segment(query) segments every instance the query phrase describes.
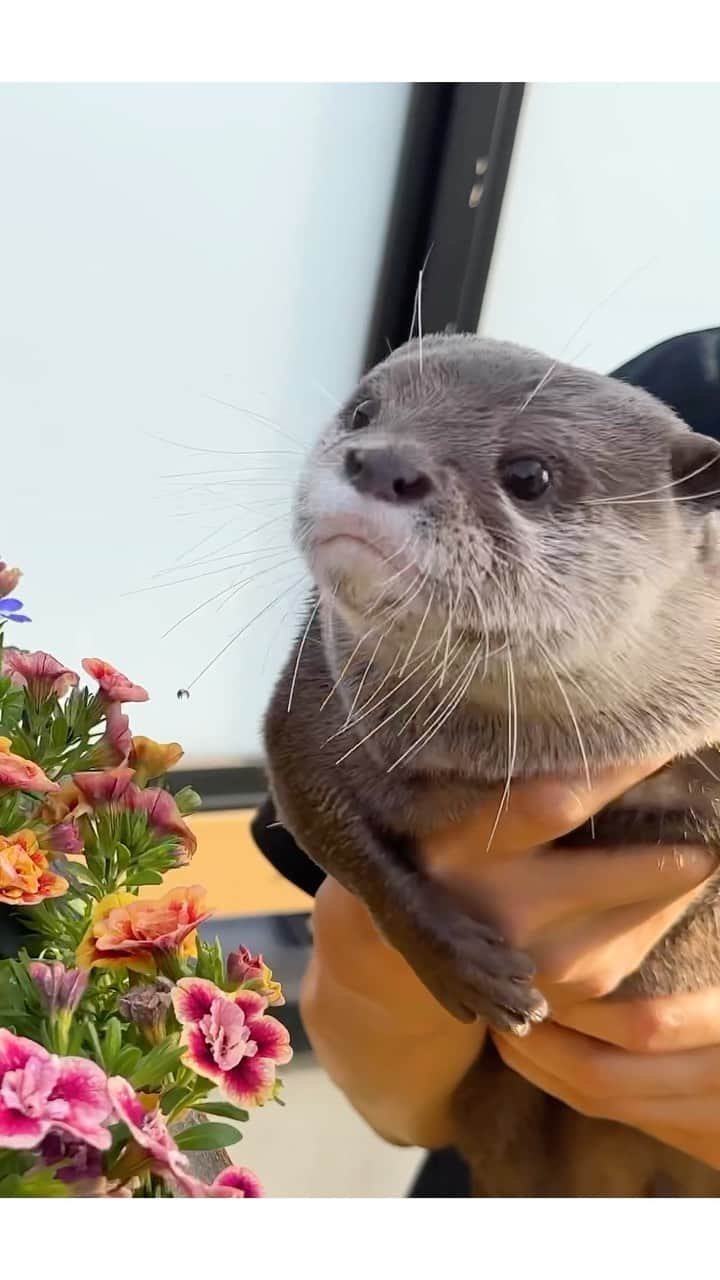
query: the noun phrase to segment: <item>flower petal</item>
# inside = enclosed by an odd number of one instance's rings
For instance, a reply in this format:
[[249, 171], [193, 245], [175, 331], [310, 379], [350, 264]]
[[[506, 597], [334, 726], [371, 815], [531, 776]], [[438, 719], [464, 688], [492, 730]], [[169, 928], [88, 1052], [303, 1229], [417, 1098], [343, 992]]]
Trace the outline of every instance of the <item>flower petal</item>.
[[116, 1076], [108, 1078], [108, 1093], [117, 1118], [126, 1124], [136, 1138], [137, 1131], [141, 1131], [146, 1113], [132, 1086], [122, 1077]]
[[240, 989], [228, 995], [228, 996], [238, 1007], [242, 1009], [248, 1022], [261, 1016], [267, 1007], [267, 1000], [257, 992], [250, 989]]
[[223, 1093], [234, 1102], [245, 1107], [261, 1105], [271, 1097], [275, 1080], [275, 1067], [272, 1061], [258, 1055], [243, 1058], [238, 1066], [223, 1074], [218, 1082]]
[[90, 1060], [76, 1057], [65, 1057], [60, 1059], [60, 1074], [55, 1091], [74, 1104], [92, 1109], [104, 1118], [110, 1115], [112, 1106], [109, 1095], [106, 1075], [98, 1065]]
[[186, 1051], [183, 1056], [183, 1063], [188, 1066], [199, 1075], [223, 1086], [227, 1078], [227, 1074], [215, 1061], [202, 1031], [196, 1026], [192, 1024], [185, 1024], [181, 1036], [181, 1042], [185, 1047]]
[[286, 1064], [291, 1060], [292, 1056], [289, 1033], [286, 1027], [275, 1018], [268, 1015], [249, 1021], [251, 1036], [258, 1046], [258, 1055], [269, 1059], [277, 1064]]
[[51, 1056], [43, 1046], [27, 1038], [16, 1035], [6, 1028], [0, 1028], [0, 1076], [4, 1075], [7, 1071], [16, 1070], [25, 1066], [28, 1061], [32, 1059], [47, 1061]]
[[200, 1021], [210, 1010], [213, 1000], [225, 998], [225, 993], [209, 980], [191, 977], [187, 977], [180, 980], [175, 986], [172, 996], [174, 1008], [179, 1021], [183, 1023], [195, 1023]]
[[233, 1166], [222, 1171], [215, 1179], [212, 1186], [233, 1188], [243, 1193], [245, 1198], [264, 1198], [264, 1191], [258, 1178], [251, 1170], [240, 1166]]
[[15, 1109], [6, 1107], [0, 1099], [0, 1148], [19, 1149], [33, 1148], [40, 1143], [50, 1129], [50, 1123], [46, 1119], [30, 1117]]

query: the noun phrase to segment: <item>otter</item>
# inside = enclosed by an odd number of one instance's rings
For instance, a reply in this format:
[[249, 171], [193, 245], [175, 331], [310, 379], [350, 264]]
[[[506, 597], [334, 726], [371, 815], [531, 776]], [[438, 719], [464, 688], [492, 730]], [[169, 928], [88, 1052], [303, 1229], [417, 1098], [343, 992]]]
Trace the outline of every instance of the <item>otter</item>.
[[[414, 850], [428, 833], [470, 813], [484, 789], [497, 788], [506, 802], [513, 781], [546, 775], [572, 776], [645, 760], [673, 760], [558, 844], [595, 845], [598, 855], [628, 841], [675, 847], [688, 840], [720, 849], [720, 444], [689, 429], [673, 411], [643, 391], [514, 345], [467, 335], [433, 335], [397, 350], [364, 377], [309, 454], [295, 497], [294, 535], [314, 578], [314, 595], [265, 717], [265, 740], [270, 782], [278, 817], [309, 857], [365, 902], [386, 939], [401, 952], [436, 999], [460, 1020], [485, 1019], [494, 1027], [524, 1035], [550, 1011], [535, 985], [532, 959], [506, 945], [490, 915], [482, 921], [424, 876]], [[507, 1070], [489, 1043], [454, 1099], [457, 1148], [470, 1165], [475, 1196], [589, 1196], [720, 1195], [720, 1173], [621, 1125], [577, 1114]], [[720, 983], [720, 918], [715, 874], [701, 895], [615, 994], [661, 995]]]

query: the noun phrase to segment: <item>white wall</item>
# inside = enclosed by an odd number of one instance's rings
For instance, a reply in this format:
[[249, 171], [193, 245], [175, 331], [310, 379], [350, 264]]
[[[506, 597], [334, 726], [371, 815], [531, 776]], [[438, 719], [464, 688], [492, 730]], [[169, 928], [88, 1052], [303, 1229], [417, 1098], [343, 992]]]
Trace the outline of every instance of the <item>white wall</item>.
[[[301, 452], [332, 408], [327, 397], [345, 395], [358, 373], [376, 282], [408, 98], [408, 85], [0, 86], [0, 416], [3, 447], [2, 556], [26, 569], [22, 593], [34, 621], [21, 638], [76, 664], [86, 654], [104, 656], [150, 688], [154, 700], [133, 718], [138, 730], [185, 743], [189, 763], [231, 763], [258, 753], [258, 720], [290, 638], [283, 604], [233, 645], [185, 703], [174, 695], [291, 576], [289, 564], [270, 571], [245, 587], [219, 614], [212, 606], [162, 641], [160, 633], [216, 589], [250, 574], [236, 569], [184, 585], [123, 598], [224, 522], [231, 521], [196, 553], [206, 555], [274, 517], [274, 523], [234, 547], [239, 553], [287, 544], [286, 504]], [[199, 491], [191, 478], [168, 480], [165, 475], [214, 467], [226, 470], [230, 484]], [[152, 436], [212, 450], [284, 450], [271, 457], [225, 457], [161, 443]], [[271, 417], [294, 439], [203, 397], [210, 394]], [[209, 571], [228, 560], [176, 572], [175, 577]], [[259, 469], [242, 476], [227, 469], [242, 465]]]
[[480, 327], [483, 334], [514, 340], [558, 356], [587, 314], [628, 277], [636, 273], [588, 322], [564, 354], [574, 356], [587, 346], [580, 363], [606, 372], [658, 341], [687, 330], [720, 324], [720, 171], [718, 167], [718, 127], [720, 123], [720, 84], [536, 84], [527, 89]]

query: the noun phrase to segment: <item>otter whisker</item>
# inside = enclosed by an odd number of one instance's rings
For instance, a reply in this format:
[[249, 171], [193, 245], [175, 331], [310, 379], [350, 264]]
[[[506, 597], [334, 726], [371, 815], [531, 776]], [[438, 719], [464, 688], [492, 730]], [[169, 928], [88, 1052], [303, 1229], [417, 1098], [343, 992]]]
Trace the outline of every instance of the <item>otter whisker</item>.
[[387, 587], [394, 581], [413, 569], [417, 571], [417, 566], [413, 563], [409, 563], [385, 580], [382, 585], [380, 590], [366, 608], [366, 615], [371, 616], [385, 596]]
[[[422, 574], [415, 564], [406, 567], [415, 570], [415, 575], [409, 585], [401, 595], [393, 600], [380, 611], [378, 617], [383, 620], [394, 619], [398, 616], [401, 609], [411, 595], [415, 590], [422, 578]], [[369, 611], [372, 615], [373, 606], [372, 605]]]
[[289, 442], [298, 446], [304, 456], [307, 450], [303, 442], [296, 436], [282, 427], [273, 420], [262, 414], [217, 397], [209, 393], [200, 392], [201, 397], [212, 402], [219, 406], [228, 408], [235, 412], [251, 418], [274, 431]]
[[[377, 652], [380, 648], [378, 643], [360, 683], [360, 690], [357, 691], [342, 727], [338, 732], [342, 732], [352, 727], [383, 702], [392, 694], [388, 694], [380, 702], [376, 701], [381, 692], [394, 672], [400, 657], [401, 649], [397, 651], [391, 664], [380, 683], [367, 700], [358, 707], [359, 697], [368, 674], [371, 669]], [[384, 639], [390, 632], [386, 631], [380, 639]]]
[[691, 753], [690, 758], [700, 765], [716, 782], [720, 783], [720, 778], [697, 754]]
[[[232, 572], [236, 568], [248, 567], [240, 562], [221, 567], [188, 577], [176, 579], [170, 582], [156, 583], [151, 586], [136, 589], [122, 594], [121, 598], [128, 597], [153, 591], [157, 591], [186, 584], [220, 574]], [[261, 552], [256, 554], [256, 560], [267, 558], [277, 553]], [[291, 547], [284, 547], [284, 551], [290, 551]], [[293, 553], [293, 558], [297, 558], [296, 553]]]
[[364, 670], [346, 717], [345, 725], [349, 724], [360, 698], [367, 679], [372, 668], [382, 643], [389, 632], [386, 631], [379, 636]]
[[622, 494], [615, 497], [606, 497], [594, 499], [586, 499], [583, 505], [598, 505], [621, 502], [648, 497], [660, 492], [669, 490], [694, 478], [709, 468], [717, 464], [717, 457], [713, 455], [700, 466], [688, 473], [653, 488], [628, 494]]
[[[392, 772], [409, 756], [424, 747], [446, 722], [457, 709], [471, 683], [481, 659], [482, 644], [478, 644], [460, 675], [451, 688], [444, 696], [443, 701], [449, 700], [448, 704], [437, 723], [428, 729], [413, 743], [406, 750], [387, 770], [388, 774]], [[463, 677], [472, 664], [474, 659], [476, 661], [463, 683]], [[460, 681], [462, 682], [454, 695], [453, 692]]]
[[503, 811], [508, 806], [517, 744], [517, 706], [511, 649], [508, 641], [507, 646], [506, 668], [508, 703], [508, 759], [506, 780], [486, 846], [486, 853], [489, 853], [499, 825]]
[[374, 727], [361, 739], [346, 751], [336, 762], [337, 766], [341, 763], [362, 746], [381, 729], [389, 723], [418, 697], [428, 683], [435, 678], [435, 672], [433, 671], [424, 683], [419, 686], [399, 707], [394, 710]]
[[[410, 714], [398, 731], [398, 737], [401, 737], [427, 701], [439, 687], [439, 682], [436, 682], [428, 691], [417, 706], [413, 708]], [[456, 640], [451, 657], [451, 665], [464, 644], [464, 638], [460, 637]], [[437, 705], [432, 712], [422, 721], [423, 725], [428, 724], [430, 720], [434, 718], [438, 710]], [[437, 675], [438, 666], [436, 665], [433, 672]], [[441, 701], [444, 703], [446, 694]]]
[[[606, 500], [616, 505], [664, 505], [667, 499], [657, 498], [639, 498], [635, 499], [620, 497]], [[672, 501], [676, 503], [687, 502], [696, 502], [720, 495], [720, 489], [716, 489], [697, 494], [685, 495], [674, 495]], [[593, 505], [601, 500], [594, 501], [587, 499], [583, 505]]]
[[301, 660], [310, 630], [322, 601], [322, 593], [319, 591], [317, 600], [309, 616], [298, 650], [297, 656], [292, 675], [287, 706], [287, 713], [289, 714], [291, 710], [297, 678]]
[[406, 613], [412, 603], [423, 591], [427, 583], [430, 573], [428, 568], [423, 574], [416, 577], [411, 585], [411, 589], [414, 587], [410, 594], [406, 591], [401, 598], [389, 606], [382, 612], [386, 615], [390, 617], [393, 623], [399, 617], [401, 612]]
[[297, 587], [306, 582], [306, 577], [304, 574], [279, 593], [238, 630], [215, 655], [196, 675], [191, 681], [184, 686], [189, 692], [200, 680], [215, 664], [224, 654], [249, 628], [255, 622]]
[[[217, 555], [206, 555], [194, 561], [189, 561], [181, 568], [188, 569], [203, 566], [210, 566], [224, 560], [232, 560], [242, 565], [244, 557], [251, 562], [260, 555], [286, 552], [293, 549], [289, 543], [285, 543], [265, 548], [259, 551], [253, 547], [242, 552], [238, 551]], [[171, 573], [178, 573], [178, 565], [172, 565], [157, 572], [153, 577], [159, 577]], [[234, 566], [226, 566], [230, 570]]]
[[142, 433], [148, 438], [169, 446], [192, 452], [220, 456], [225, 456], [276, 455], [284, 454], [304, 457], [306, 453], [304, 445], [301, 449], [287, 450], [270, 449], [264, 450], [234, 450], [203, 447], [172, 440], [152, 432], [144, 431]]
[[[588, 759], [586, 750], [575, 712], [564, 687], [556, 671], [549, 654], [535, 633], [534, 638], [546, 660], [548, 668], [555, 682], [568, 711], [576, 736], [584, 770], [588, 792], [592, 791], [592, 783]], [[595, 838], [595, 831], [594, 816], [591, 814], [590, 821], [591, 834], [593, 841]]]
[[257, 572], [243, 579], [239, 582], [232, 582], [197, 605], [182, 616], [163, 633], [160, 638], [165, 639], [171, 634], [183, 623], [225, 595], [229, 599], [244, 586], [268, 573], [284, 567], [295, 560], [294, 556], [281, 561], [265, 566]]
[[[370, 714], [375, 711], [389, 699], [396, 695], [400, 688], [404, 685], [428, 663], [430, 656], [429, 652], [389, 691], [376, 701], [378, 695], [390, 676], [398, 662], [401, 650], [399, 651], [379, 687], [359, 709], [354, 719], [348, 720], [327, 739], [325, 745], [348, 730], [353, 728]], [[431, 677], [435, 674], [433, 670]]]
[[323, 700], [318, 711], [322, 712], [332, 698], [342, 682], [355, 657], [366, 639], [370, 637], [377, 628], [371, 627], [360, 637], [343, 667], [335, 682], [328, 693]]
[[408, 665], [417, 645], [431, 609], [435, 595], [435, 587], [432, 588], [421, 620], [416, 631], [414, 638], [408, 650], [399, 674], [403, 675]]

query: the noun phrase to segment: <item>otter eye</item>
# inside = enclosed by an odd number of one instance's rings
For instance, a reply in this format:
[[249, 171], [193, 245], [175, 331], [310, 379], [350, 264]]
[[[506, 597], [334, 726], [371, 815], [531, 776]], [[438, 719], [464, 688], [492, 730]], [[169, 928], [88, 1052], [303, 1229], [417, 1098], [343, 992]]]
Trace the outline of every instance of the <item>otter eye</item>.
[[541, 460], [533, 458], [517, 458], [504, 464], [501, 470], [501, 482], [506, 491], [518, 501], [534, 501], [543, 495], [550, 486], [552, 479], [549, 469]]
[[376, 407], [373, 401], [368, 399], [356, 406], [353, 412], [351, 422], [351, 428], [354, 430], [359, 430], [368, 426], [376, 412]]

